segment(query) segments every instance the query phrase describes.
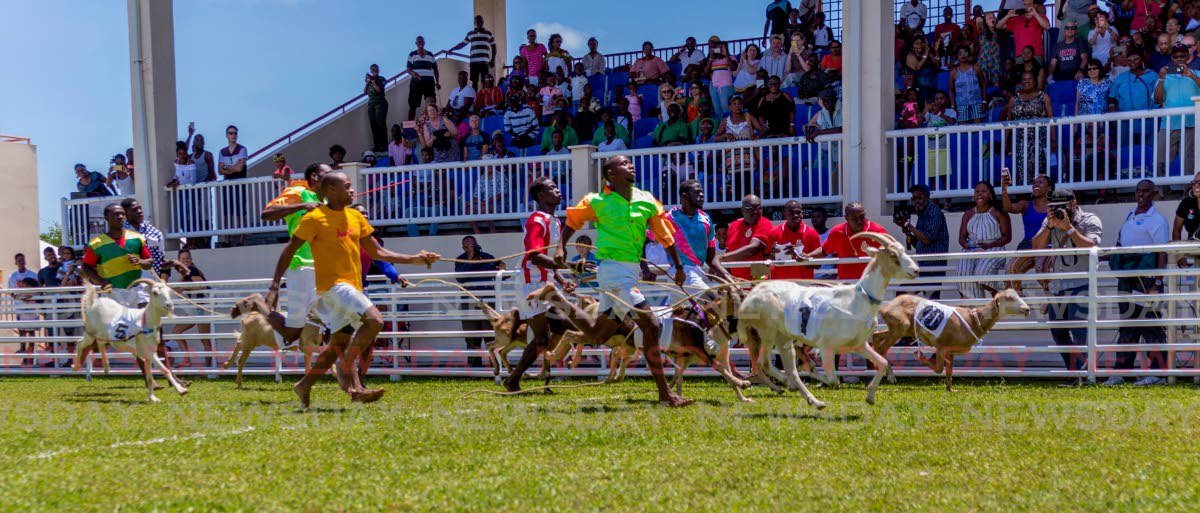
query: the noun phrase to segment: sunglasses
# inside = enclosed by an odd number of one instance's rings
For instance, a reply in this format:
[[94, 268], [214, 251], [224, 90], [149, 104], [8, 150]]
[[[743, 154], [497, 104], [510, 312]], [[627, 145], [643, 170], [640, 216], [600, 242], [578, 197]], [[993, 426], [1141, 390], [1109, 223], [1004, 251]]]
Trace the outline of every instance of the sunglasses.
[[236, 131], [226, 131], [227, 135], [238, 135], [238, 132]]
[[1065, 27], [1065, 30], [1073, 30], [1071, 31], [1077, 30], [1077, 27], [1069, 26]]

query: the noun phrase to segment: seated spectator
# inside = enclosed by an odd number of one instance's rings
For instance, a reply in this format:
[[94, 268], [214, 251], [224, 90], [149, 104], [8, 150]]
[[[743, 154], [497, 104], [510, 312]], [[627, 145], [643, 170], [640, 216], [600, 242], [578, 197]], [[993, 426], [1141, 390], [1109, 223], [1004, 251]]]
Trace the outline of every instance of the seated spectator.
[[1008, 79], [1014, 84], [1020, 85], [1021, 81], [1021, 75], [1025, 73], [1033, 73], [1035, 77], [1035, 86], [1039, 89], [1045, 88], [1047, 79], [1047, 75], [1045, 69], [1034, 55], [1034, 49], [1031, 47], [1025, 47], [1021, 52], [1020, 57], [1014, 61], [1014, 65], [1008, 69], [1007, 74]]
[[629, 88], [627, 95], [625, 86], [616, 86], [614, 90], [614, 97], [616, 102], [620, 107], [622, 100], [626, 102], [624, 109], [628, 111], [629, 115], [631, 121], [635, 122], [642, 118], [642, 100], [640, 94], [638, 94], [635, 88]]
[[669, 66], [660, 58], [653, 54], [654, 45], [650, 42], [646, 40], [642, 45], [642, 49], [643, 55], [636, 60], [629, 68], [629, 74], [630, 80], [633, 84], [640, 85], [659, 81], [660, 76], [670, 71]]
[[977, 123], [982, 122], [985, 114], [984, 107], [986, 100], [987, 81], [978, 65], [972, 62], [970, 51], [966, 48], [959, 48], [957, 58], [959, 64], [950, 71], [949, 89], [949, 96], [954, 100], [953, 109], [961, 123]]
[[744, 99], [744, 104], [757, 116], [760, 114], [756, 111], [758, 103], [762, 97], [766, 95], [767, 90], [766, 85], [769, 75], [765, 69], [760, 68], [756, 75], [754, 84], [746, 89], [742, 95]]
[[749, 44], [743, 52], [739, 60], [733, 83], [734, 89], [736, 93], [742, 93], [754, 86], [761, 62], [760, 57], [760, 50], [758, 46], [754, 44]]
[[477, 95], [473, 105], [475, 112], [482, 116], [489, 116], [495, 114], [502, 114], [504, 109], [504, 98], [502, 90], [496, 85], [492, 74], [486, 74], [483, 79], [483, 86]]
[[782, 78], [786, 76], [786, 71], [788, 55], [784, 50], [783, 40], [781, 35], [772, 35], [770, 39], [770, 45], [762, 58], [760, 68], [766, 70], [768, 76], [776, 76]]
[[422, 147], [433, 148], [434, 162], [458, 162], [462, 155], [458, 142], [458, 133], [457, 124], [452, 121], [449, 116], [443, 115], [435, 104], [426, 105], [425, 117], [418, 121], [418, 133], [421, 139]]
[[1023, 8], [1009, 10], [996, 24], [1012, 34], [1014, 48], [1020, 48], [1031, 47], [1034, 51], [1034, 55], [1038, 58], [1039, 62], [1043, 62], [1045, 31], [1050, 28], [1049, 20], [1045, 17], [1044, 7], [1035, 0], [1023, 0]]
[[1097, 61], [1104, 66], [1108, 66], [1113, 56], [1113, 51], [1120, 36], [1116, 29], [1108, 22], [1108, 13], [1100, 12], [1096, 14], [1095, 27], [1090, 31], [1087, 37], [1088, 45], [1091, 49], [1089, 53], [1090, 58]]
[[346, 155], [347, 151], [341, 144], [334, 144], [329, 148], [328, 153], [330, 160], [330, 165], [332, 169], [336, 170], [340, 169]]
[[1103, 114], [1108, 110], [1108, 98], [1110, 94], [1112, 83], [1105, 75], [1103, 66], [1097, 61], [1093, 60], [1086, 64], [1086, 79], [1077, 82], [1076, 87], [1077, 92], [1076, 105], [1076, 115]]
[[617, 106], [614, 112], [614, 120], [618, 126], [624, 127], [627, 132], [633, 134], [633, 116], [630, 112], [630, 103], [628, 98], [622, 97], [617, 102]]
[[[1011, 224], [1008, 214], [1001, 211], [992, 184], [984, 179], [974, 186], [974, 207], [965, 213], [961, 221], [957, 240], [964, 252], [991, 251], [1003, 251], [1011, 239]], [[958, 275], [963, 276], [988, 276], [1000, 274], [1005, 267], [1006, 258], [973, 258], [958, 260]], [[1006, 286], [1001, 282], [990, 280], [977, 280], [970, 282], [962, 282], [958, 284], [959, 293], [965, 298], [989, 298]]]
[[1166, 34], [1159, 34], [1156, 38], [1156, 43], [1154, 48], [1150, 55], [1146, 57], [1146, 65], [1151, 69], [1156, 71], [1172, 63], [1171, 55], [1173, 44]]
[[545, 58], [546, 65], [545, 70], [552, 75], [556, 75], [561, 70], [565, 77], [572, 70], [572, 58], [569, 52], [562, 48], [563, 37], [556, 33], [551, 35], [548, 41], [549, 46]]
[[727, 45], [715, 37], [709, 39], [710, 54], [705, 67], [705, 73], [710, 79], [710, 95], [713, 99], [715, 112], [719, 115], [725, 115], [728, 111], [728, 104], [734, 92], [734, 85], [733, 74], [737, 67], [737, 62], [732, 56], [728, 55]]
[[1064, 39], [1057, 44], [1049, 63], [1049, 73], [1052, 81], [1061, 81], [1080, 80], [1084, 78], [1083, 70], [1089, 59], [1089, 49], [1085, 41], [1076, 37], [1078, 30], [1078, 25], [1069, 21], [1064, 27]]
[[752, 115], [744, 110], [743, 100], [742, 96], [734, 96], [729, 105], [730, 113], [719, 126], [717, 139], [722, 142], [730, 142], [742, 140], [757, 140], [762, 130], [759, 121]]
[[667, 83], [659, 84], [658, 115], [660, 121], [665, 122], [668, 118], [668, 114], [666, 111], [668, 105], [675, 104], [680, 101], [676, 88], [672, 85]]
[[[511, 190], [509, 178], [498, 172], [498, 166], [487, 165], [480, 168], [472, 188], [473, 196], [470, 200], [470, 210], [473, 215], [487, 215], [506, 211], [509, 207], [507, 203], [511, 197]], [[486, 221], [488, 233], [496, 233], [494, 221]], [[473, 233], [482, 233], [477, 221], [470, 222]]]
[[562, 96], [562, 91], [557, 86], [557, 79], [553, 76], [546, 76], [542, 83], [543, 84], [538, 93], [539, 102], [542, 107], [542, 112], [547, 112], [553, 110], [557, 99]]
[[[1191, 98], [1200, 95], [1200, 76], [1185, 64], [1190, 51], [1180, 44], [1172, 49], [1172, 57], [1175, 67], [1167, 66], [1159, 70], [1159, 78], [1154, 95], [1155, 100], [1165, 108], [1189, 106], [1193, 104]], [[1166, 155], [1180, 155], [1189, 156], [1194, 155], [1194, 143], [1191, 131], [1195, 129], [1195, 117], [1191, 116], [1169, 116], [1163, 118], [1160, 123], [1158, 145], [1159, 151], [1169, 148]], [[1165, 167], [1165, 159], [1159, 165]]]
[[97, 172], [87, 170], [86, 166], [82, 164], [76, 164], [74, 168], [77, 179], [77, 188], [78, 192], [83, 194], [87, 197], [105, 197], [113, 195], [106, 185], [105, 177]]
[[543, 154], [547, 154], [551, 150], [553, 145], [552, 140], [553, 134], [556, 130], [563, 132], [565, 146], [571, 146], [579, 144], [578, 135], [572, 126], [567, 112], [560, 110], [555, 113], [550, 125], [542, 130], [540, 146]]
[[[1146, 179], [1138, 183], [1135, 190], [1136, 206], [1126, 217], [1119, 234], [1117, 245], [1129, 247], [1167, 244], [1169, 239], [1167, 219], [1153, 207], [1157, 189], [1153, 181]], [[1110, 256], [1109, 266], [1113, 271], [1162, 269], [1166, 267], [1167, 253], [1125, 253]], [[1150, 344], [1162, 344], [1168, 342], [1163, 326], [1138, 325], [1118, 327], [1117, 344], [1138, 344], [1140, 340]], [[1154, 295], [1166, 292], [1163, 279], [1159, 277], [1134, 276], [1117, 278], [1118, 292], [1122, 295]], [[1161, 319], [1162, 315], [1154, 305], [1139, 301], [1119, 303], [1120, 315], [1123, 320], [1135, 321], [1147, 319]], [[1162, 351], [1150, 351], [1144, 355], [1151, 370], [1164, 370], [1167, 366], [1167, 353]], [[1113, 368], [1117, 370], [1130, 370], [1134, 368], [1135, 352], [1118, 352]], [[1158, 376], [1146, 376], [1133, 383], [1139, 386], [1163, 384], [1166, 380]], [[1115, 376], [1110, 378], [1103, 384], [1114, 385], [1124, 383], [1123, 377]]]
[[795, 103], [793, 99], [781, 90], [781, 79], [777, 76], [773, 76], [767, 80], [766, 93], [758, 99], [755, 111], [762, 121], [763, 129], [763, 137], [769, 138], [778, 137], [790, 137], [795, 136], [794, 116], [795, 110]]
[[811, 143], [817, 136], [832, 133], [841, 133], [842, 117], [841, 105], [835, 92], [827, 90], [821, 94], [819, 102], [820, 110], [811, 117], [805, 128], [805, 134]]
[[504, 133], [500, 130], [495, 130], [491, 136], [491, 142], [488, 147], [488, 152], [482, 157], [484, 160], [508, 158], [512, 158], [516, 155], [507, 149], [505, 144]]
[[822, 58], [820, 62], [821, 69], [832, 77], [836, 79], [841, 76], [842, 66], [842, 47], [840, 41], [833, 40], [829, 47], [829, 53]]
[[705, 55], [703, 51], [697, 48], [697, 42], [694, 37], [688, 36], [685, 41], [685, 45], [669, 59], [669, 62], [677, 62], [681, 64], [681, 69], [685, 70], [692, 66], [703, 66]]
[[550, 155], [569, 154], [570, 152], [568, 148], [564, 144], [565, 135], [563, 129], [555, 129], [551, 134], [551, 143], [549, 149], [542, 153], [546, 155]]
[[532, 109], [521, 103], [520, 96], [516, 94], [509, 94], [509, 110], [504, 113], [504, 131], [512, 137], [512, 145], [521, 156], [525, 156], [527, 149], [537, 143], [536, 135], [540, 127], [536, 116]]
[[134, 195], [134, 181], [132, 169], [125, 164], [125, 158], [124, 154], [115, 154], [111, 160], [111, 164], [108, 176], [108, 184], [113, 193], [117, 195]]
[[695, 130], [696, 135], [694, 141], [697, 144], [709, 144], [718, 142], [715, 131], [715, 124], [712, 118], [705, 117], [697, 120], [699, 129]]
[[463, 152], [463, 161], [469, 161], [480, 160], [489, 151], [488, 144], [490, 140], [489, 136], [481, 131], [481, 118], [477, 115], [471, 115], [468, 122], [469, 130], [464, 138], [462, 142]]
[[683, 104], [685, 112], [685, 116], [689, 123], [695, 120], [699, 115], [699, 105], [703, 102], [712, 103], [711, 99], [706, 88], [699, 82], [693, 82], [688, 85], [688, 93], [687, 98], [683, 100]]
[[[611, 109], [602, 109], [600, 112], [600, 127], [607, 126], [610, 122], [614, 125], [614, 129], [616, 137], [622, 140], [626, 147], [632, 147], [632, 143], [630, 133], [627, 128], [616, 122], [615, 117]], [[592, 140], [592, 144], [599, 146], [601, 142], [605, 139], [605, 134], [603, 130], [596, 130], [595, 134]]]
[[[555, 79], [555, 86], [559, 92], [558, 97], [565, 99], [568, 107], [570, 106], [571, 100], [570, 82], [566, 73], [562, 69], [558, 69], [553, 75]], [[555, 103], [557, 107], [557, 98]]]
[[361, 158], [361, 162], [369, 168], [379, 167], [379, 163], [375, 156], [374, 152], [370, 150], [365, 150]]
[[512, 89], [514, 82], [522, 84], [530, 82], [530, 79], [525, 60], [522, 56], [518, 55], [513, 58], [512, 65], [506, 77], [510, 85], [510, 89]]
[[596, 132], [598, 137], [602, 136], [599, 143], [592, 142], [598, 146], [598, 151], [618, 151], [628, 149], [625, 141], [618, 137], [617, 132], [618, 126], [611, 119], [603, 124], [603, 130]]
[[390, 140], [388, 146], [388, 155], [394, 166], [401, 166], [409, 164], [413, 154], [413, 144], [411, 140], [406, 140], [403, 136], [403, 131], [399, 124], [393, 124], [390, 131]]
[[453, 113], [457, 117], [464, 117], [472, 110], [477, 94], [474, 88], [470, 85], [468, 72], [464, 70], [458, 72], [458, 85], [451, 92], [447, 104], [447, 111]]
[[667, 120], [656, 126], [653, 133], [654, 145], [657, 147], [689, 144], [692, 138], [690, 129], [682, 114], [682, 109], [678, 104], [670, 103], [666, 109], [668, 116]]
[[[411, 180], [412, 194], [409, 205], [413, 208], [409, 217], [421, 219], [437, 219], [441, 213], [443, 198], [451, 198], [452, 194], [439, 194], [441, 190], [446, 184], [437, 184], [434, 176], [435, 172], [430, 168], [418, 171], [413, 171]], [[430, 147], [422, 147], [420, 151], [422, 163], [435, 162], [434, 148]], [[409, 237], [419, 237], [422, 225], [413, 222], [407, 225], [407, 232]], [[437, 223], [425, 225], [429, 236], [436, 236], [440, 227]]]
[[830, 75], [819, 68], [815, 54], [809, 54], [805, 64], [806, 70], [799, 79], [796, 85], [798, 89], [796, 99], [804, 101], [809, 101], [818, 97], [821, 92], [829, 88], [834, 81]]
[[592, 37], [588, 39], [587, 44], [589, 50], [581, 59], [585, 69], [585, 73], [588, 77], [603, 74], [607, 68], [604, 55], [598, 51], [598, 42], [596, 38]]
[[700, 128], [701, 122], [705, 119], [709, 119], [712, 123], [714, 130], [714, 135], [721, 122], [721, 120], [716, 117], [712, 107], [712, 104], [708, 102], [702, 102], [699, 107], [696, 119], [692, 120], [689, 124], [690, 129], [692, 134], [698, 134], [701, 132]]

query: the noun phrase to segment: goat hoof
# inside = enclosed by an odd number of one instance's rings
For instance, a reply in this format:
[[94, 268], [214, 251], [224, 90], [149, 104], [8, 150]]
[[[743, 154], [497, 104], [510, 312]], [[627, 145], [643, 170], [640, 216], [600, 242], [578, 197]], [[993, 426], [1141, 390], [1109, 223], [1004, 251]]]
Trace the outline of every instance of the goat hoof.
[[743, 397], [739, 399], [741, 402], [750, 403], [755, 401], [752, 398], [744, 397]]
[[813, 408], [814, 407], [818, 410], [823, 410], [827, 405], [826, 403], [818, 400], [812, 403]]
[[178, 391], [178, 392], [180, 396], [184, 396], [188, 394], [189, 390], [190, 389], [184, 388], [182, 390]]
[[149, 402], [152, 403], [158, 403], [162, 401], [155, 396], [151, 395], [149, 398]]
[[872, 405], [872, 407], [875, 403], [875, 401], [874, 397], [870, 396], [868, 396], [865, 400], [868, 405]]

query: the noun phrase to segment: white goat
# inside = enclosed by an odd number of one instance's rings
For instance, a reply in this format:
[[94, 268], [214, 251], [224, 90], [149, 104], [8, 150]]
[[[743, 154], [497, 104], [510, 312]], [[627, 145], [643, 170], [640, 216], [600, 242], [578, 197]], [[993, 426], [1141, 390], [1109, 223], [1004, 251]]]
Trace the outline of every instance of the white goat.
[[184, 396], [188, 391], [176, 378], [173, 373], [158, 357], [156, 353], [158, 342], [157, 332], [162, 323], [162, 318], [174, 312], [170, 289], [165, 283], [139, 278], [132, 286], [144, 284], [149, 287], [149, 303], [145, 309], [127, 308], [108, 298], [97, 298], [95, 287], [89, 284], [85, 286], [85, 291], [81, 301], [84, 334], [83, 339], [77, 346], [73, 370], [79, 370], [94, 343], [103, 351], [105, 344], [111, 344], [118, 349], [128, 352], [141, 359], [150, 402], [160, 402], [154, 393], [154, 383], [152, 375], [152, 363], [161, 370], [178, 393]]
[[[821, 410], [826, 404], [816, 399], [800, 379], [796, 364], [796, 345], [813, 346], [821, 352], [825, 378], [810, 372], [810, 376], [831, 386], [839, 383], [834, 368], [834, 354], [852, 352], [862, 354], [879, 370], [868, 386], [867, 403], [874, 404], [874, 396], [879, 382], [890, 370], [887, 361], [872, 349], [869, 344], [886, 288], [891, 279], [898, 276], [913, 278], [919, 274], [919, 266], [906, 254], [903, 246], [889, 236], [870, 232], [853, 235], [850, 240], [865, 238], [881, 243], [881, 248], [863, 246], [863, 252], [873, 258], [857, 283], [826, 287], [813, 287], [785, 281], [767, 281], [756, 286], [743, 301], [738, 313], [738, 334], [750, 353], [752, 366], [751, 379], [768, 386], [776, 392], [783, 392], [769, 377], [787, 383], [789, 389], [800, 391], [809, 404]], [[769, 363], [771, 347], [780, 352], [787, 374], [782, 374]]]

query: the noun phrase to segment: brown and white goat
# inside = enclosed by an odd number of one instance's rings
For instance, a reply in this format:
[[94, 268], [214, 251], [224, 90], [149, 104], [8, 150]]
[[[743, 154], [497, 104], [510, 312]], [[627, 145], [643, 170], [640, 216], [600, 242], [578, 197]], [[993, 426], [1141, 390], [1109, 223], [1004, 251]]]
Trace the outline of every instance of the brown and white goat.
[[[237, 364], [236, 384], [239, 389], [242, 385], [244, 367], [253, 350], [261, 346], [278, 351], [279, 347], [276, 340], [276, 333], [267, 320], [269, 313], [261, 311], [261, 306], [265, 304], [260, 294], [253, 294], [236, 302], [230, 314], [231, 318], [241, 320], [240, 330], [238, 331], [236, 344], [228, 360], [221, 367], [227, 370], [236, 360]], [[322, 329], [310, 311], [309, 321], [302, 330], [299, 340], [298, 350], [303, 354], [305, 371], [310, 370], [312, 355], [320, 350], [323, 343]]]

